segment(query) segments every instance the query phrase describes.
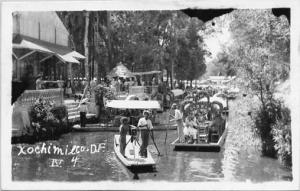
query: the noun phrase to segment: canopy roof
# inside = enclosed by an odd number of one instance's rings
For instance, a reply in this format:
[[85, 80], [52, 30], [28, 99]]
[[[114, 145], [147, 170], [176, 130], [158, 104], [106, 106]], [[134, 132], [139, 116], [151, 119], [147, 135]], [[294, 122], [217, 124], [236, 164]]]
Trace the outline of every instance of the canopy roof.
[[158, 74], [162, 72], [160, 71], [149, 71], [145, 72], [134, 72], [131, 74], [136, 75], [145, 75]]
[[159, 103], [158, 101], [150, 100], [152, 101], [148, 101], [130, 100], [112, 100], [107, 102], [106, 107], [112, 108], [123, 109], [159, 109], [161, 108]]
[[108, 77], [112, 77], [110, 78], [117, 77], [121, 77], [125, 78], [134, 77], [133, 73], [125, 66], [121, 63], [118, 63], [116, 67], [112, 69], [112, 70], [108, 75]]
[[81, 63], [75, 58], [85, 58], [84, 56], [79, 53], [75, 51], [74, 51], [68, 47], [56, 44], [51, 43], [33, 38], [22, 35], [17, 35], [13, 40], [13, 48], [16, 49], [27, 49], [45, 53], [47, 53], [55, 55], [61, 60], [64, 62], [79, 63]]

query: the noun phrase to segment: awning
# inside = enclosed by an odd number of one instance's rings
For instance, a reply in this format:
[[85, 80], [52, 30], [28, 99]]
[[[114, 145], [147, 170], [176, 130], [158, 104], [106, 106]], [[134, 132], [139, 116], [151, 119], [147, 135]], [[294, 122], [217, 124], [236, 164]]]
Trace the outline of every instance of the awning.
[[73, 51], [65, 55], [71, 56], [77, 59], [85, 59], [86, 57], [75, 51]]
[[81, 63], [75, 58], [80, 57], [85, 57], [78, 53], [79, 52], [74, 51], [68, 47], [48, 42], [29, 37], [22, 35], [16, 35], [13, 40], [13, 48], [18, 49], [22, 48], [27, 49], [34, 50], [40, 52], [52, 54], [56, 55], [58, 58], [64, 62], [77, 63]]
[[22, 49], [22, 48], [25, 49], [29, 49], [38, 51], [48, 53], [53, 53], [51, 54], [55, 53], [46, 48], [42, 46], [40, 46], [36, 44], [26, 40], [22, 40], [20, 44], [17, 44], [13, 43], [13, 48]]
[[73, 57], [69, 55], [58, 55], [62, 60], [66, 62], [75, 63], [79, 64], [80, 62], [76, 59]]
[[106, 107], [120, 109], [159, 109], [161, 108], [159, 102], [157, 101], [148, 101], [130, 100], [112, 100], [107, 102]]

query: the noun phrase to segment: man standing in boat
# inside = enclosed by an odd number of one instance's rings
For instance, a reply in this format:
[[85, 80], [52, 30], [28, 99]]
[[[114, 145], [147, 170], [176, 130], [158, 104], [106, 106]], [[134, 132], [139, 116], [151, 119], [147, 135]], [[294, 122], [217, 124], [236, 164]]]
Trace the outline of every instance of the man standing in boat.
[[172, 104], [171, 108], [171, 112], [174, 112], [174, 116], [173, 114], [172, 116], [170, 112], [170, 116], [174, 118], [170, 120], [171, 121], [169, 122], [176, 121], [178, 133], [178, 137], [180, 142], [183, 142], [184, 138], [183, 140], [183, 116], [181, 112], [177, 107], [177, 104], [175, 103], [173, 104]]
[[140, 120], [139, 118], [138, 127], [140, 130], [141, 134], [141, 138], [142, 142], [140, 147], [140, 151], [139, 153], [141, 156], [146, 158], [147, 156], [147, 148], [149, 140], [149, 134], [151, 129], [152, 131], [153, 127], [151, 120], [149, 119], [150, 115], [150, 111], [146, 110], [143, 113], [144, 118], [143, 116]]

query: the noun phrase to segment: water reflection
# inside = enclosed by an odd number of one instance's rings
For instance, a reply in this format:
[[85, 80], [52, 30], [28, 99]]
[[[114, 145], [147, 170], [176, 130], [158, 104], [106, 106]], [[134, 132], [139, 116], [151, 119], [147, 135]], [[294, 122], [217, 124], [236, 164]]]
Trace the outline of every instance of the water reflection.
[[[162, 156], [158, 156], [155, 148], [152, 144], [149, 149], [153, 154], [152, 156], [157, 163], [155, 171], [135, 174], [123, 166], [116, 157], [113, 150], [113, 137], [114, 133], [107, 132], [87, 133], [70, 133], [63, 136], [57, 141], [52, 141], [46, 142], [63, 147], [67, 145], [82, 145], [87, 146], [97, 143], [105, 143], [105, 147], [100, 152], [92, 154], [89, 152], [81, 152], [77, 155], [79, 159], [74, 167], [71, 159], [75, 156], [59, 156], [51, 154], [44, 154], [17, 156], [19, 151], [17, 145], [13, 145], [12, 155], [13, 157], [12, 170], [12, 179], [16, 181], [25, 180], [30, 180], [34, 181], [39, 180], [72, 181], [94, 181], [109, 180], [120, 181], [133, 180], [133, 178], [139, 179], [138, 181], [148, 180], [185, 181], [222, 181], [226, 180], [241, 181], [249, 180], [254, 181], [284, 180], [287, 177], [291, 176], [291, 172], [281, 167], [277, 161], [269, 158], [260, 157], [259, 151], [252, 147], [244, 148], [236, 145], [236, 139], [229, 133], [224, 147], [226, 148], [217, 153], [209, 152], [174, 152], [169, 144], [176, 138], [176, 131], [169, 131], [166, 145], [164, 144], [165, 136], [165, 132], [155, 132], [155, 141]], [[64, 160], [62, 167], [50, 167], [51, 158], [60, 158]], [[43, 143], [37, 143], [34, 145], [40, 145]]]

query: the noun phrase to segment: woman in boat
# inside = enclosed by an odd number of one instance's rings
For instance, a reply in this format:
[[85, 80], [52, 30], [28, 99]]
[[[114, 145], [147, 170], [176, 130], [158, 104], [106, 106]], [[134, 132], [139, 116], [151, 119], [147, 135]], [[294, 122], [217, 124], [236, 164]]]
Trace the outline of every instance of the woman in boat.
[[189, 144], [193, 144], [191, 143], [197, 144], [197, 129], [198, 125], [194, 116], [192, 112], [191, 111], [185, 121], [185, 125], [184, 132], [183, 130], [186, 140], [186, 142]]
[[120, 153], [126, 158], [125, 154], [126, 142], [126, 135], [129, 134], [130, 130], [129, 119], [126, 117], [122, 117], [120, 120], [121, 123], [119, 131], [120, 131], [120, 141], [119, 139], [120, 147]]
[[176, 103], [173, 103], [171, 107], [171, 111], [174, 111], [174, 115], [173, 117], [170, 113], [171, 118], [172, 117], [174, 118], [170, 120], [170, 122], [175, 121], [176, 121], [177, 126], [178, 136], [180, 142], [183, 142], [184, 138], [183, 140], [183, 115], [179, 109], [178, 108]]
[[146, 110], [143, 113], [144, 118], [143, 116], [140, 120], [139, 118], [138, 127], [139, 128], [141, 133], [141, 137], [142, 143], [140, 147], [140, 151], [139, 153], [141, 157], [143, 157], [147, 158], [147, 148], [149, 140], [149, 134], [151, 129], [152, 131], [153, 127], [151, 120], [149, 119], [150, 115], [150, 111]]

